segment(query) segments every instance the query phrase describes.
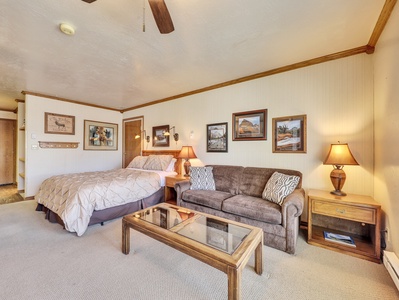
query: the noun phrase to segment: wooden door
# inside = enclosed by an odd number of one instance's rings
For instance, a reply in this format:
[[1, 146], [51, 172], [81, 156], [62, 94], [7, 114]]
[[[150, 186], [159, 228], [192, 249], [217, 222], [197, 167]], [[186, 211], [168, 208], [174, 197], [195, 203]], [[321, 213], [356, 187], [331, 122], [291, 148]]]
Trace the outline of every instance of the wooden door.
[[141, 154], [141, 150], [142, 140], [143, 136], [141, 134], [141, 138], [135, 140], [135, 137], [138, 133], [140, 136], [142, 125], [142, 118], [137, 119], [124, 120], [124, 135], [123, 166], [124, 169], [131, 161], [135, 157]]
[[2, 138], [0, 144], [0, 185], [11, 184], [15, 182], [15, 171], [16, 159], [15, 155], [16, 151], [16, 134], [15, 130], [16, 122], [17, 121], [13, 120], [0, 119], [0, 130]]

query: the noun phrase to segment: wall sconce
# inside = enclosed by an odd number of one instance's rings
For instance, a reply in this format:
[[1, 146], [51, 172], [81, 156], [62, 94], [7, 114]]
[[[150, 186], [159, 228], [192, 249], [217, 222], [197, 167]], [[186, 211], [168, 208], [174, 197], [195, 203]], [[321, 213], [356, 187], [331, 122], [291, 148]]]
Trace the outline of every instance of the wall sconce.
[[163, 132], [163, 135], [166, 136], [170, 136], [170, 133], [172, 129], [173, 131], [173, 137], [176, 142], [178, 142], [179, 138], [179, 134], [177, 133], [175, 133], [175, 126], [171, 127], [170, 126], [169, 130]]
[[135, 139], [137, 139], [141, 138], [141, 134], [143, 133], [144, 133], [145, 140], [146, 140], [148, 144], [150, 141], [150, 136], [147, 136], [146, 134], [146, 130], [144, 130], [140, 132], [140, 134], [136, 134], [135, 137]]
[[328, 165], [333, 165], [334, 167], [330, 174], [330, 178], [335, 190], [330, 192], [332, 194], [342, 196], [346, 196], [346, 193], [342, 192], [341, 190], [344, 184], [346, 179], [346, 175], [343, 169], [343, 165], [359, 165], [356, 160], [353, 156], [349, 148], [348, 144], [331, 144], [330, 149], [325, 160], [323, 164]]
[[189, 169], [191, 165], [191, 164], [189, 161], [189, 159], [193, 158], [197, 158], [192, 147], [193, 146], [183, 146], [178, 156], [178, 158], [182, 158], [185, 159], [184, 166], [185, 173], [184, 176], [187, 177], [189, 176]]

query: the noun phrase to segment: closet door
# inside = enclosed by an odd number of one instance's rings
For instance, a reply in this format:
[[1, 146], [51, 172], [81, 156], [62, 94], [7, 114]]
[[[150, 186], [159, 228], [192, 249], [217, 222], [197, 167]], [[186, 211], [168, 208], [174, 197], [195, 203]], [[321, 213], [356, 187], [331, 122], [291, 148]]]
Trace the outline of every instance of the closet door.
[[15, 182], [15, 151], [16, 147], [15, 131], [16, 121], [12, 120], [0, 119], [0, 130], [1, 134], [0, 145], [0, 185], [11, 184]]
[[[142, 141], [143, 135], [141, 134], [142, 122], [142, 118], [137, 119], [124, 120], [124, 125], [123, 156], [123, 162], [122, 164], [124, 168], [129, 164], [134, 157], [141, 155]], [[139, 133], [140, 138], [136, 139], [135, 136]]]

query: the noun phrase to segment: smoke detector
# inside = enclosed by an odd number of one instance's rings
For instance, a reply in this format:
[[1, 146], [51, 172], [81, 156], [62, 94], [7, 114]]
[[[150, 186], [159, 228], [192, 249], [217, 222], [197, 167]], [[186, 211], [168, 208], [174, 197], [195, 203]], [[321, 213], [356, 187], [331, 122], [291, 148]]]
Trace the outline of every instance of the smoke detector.
[[67, 35], [74, 35], [75, 33], [75, 29], [70, 25], [66, 23], [61, 23], [59, 27], [62, 32]]

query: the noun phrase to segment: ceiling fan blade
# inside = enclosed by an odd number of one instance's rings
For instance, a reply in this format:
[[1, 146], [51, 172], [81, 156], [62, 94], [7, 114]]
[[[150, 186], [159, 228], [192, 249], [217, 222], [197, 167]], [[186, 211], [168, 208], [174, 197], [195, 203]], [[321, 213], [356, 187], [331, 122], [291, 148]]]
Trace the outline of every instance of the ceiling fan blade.
[[174, 28], [172, 20], [164, 0], [148, 0], [155, 20], [161, 34], [166, 34], [171, 32], [174, 31]]
[[91, 3], [97, 0], [81, 0], [88, 3]]

